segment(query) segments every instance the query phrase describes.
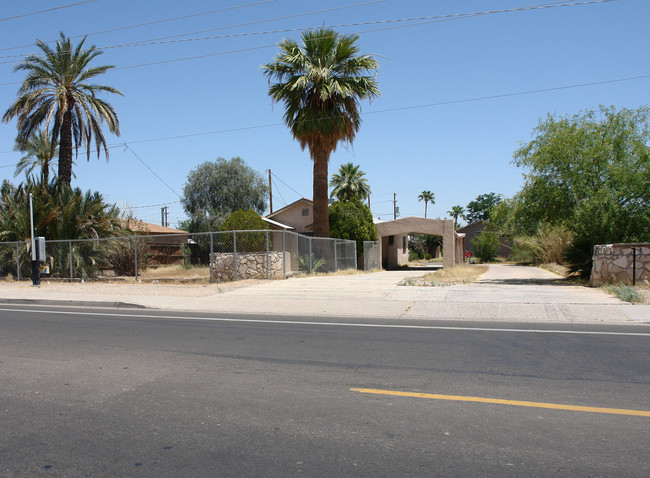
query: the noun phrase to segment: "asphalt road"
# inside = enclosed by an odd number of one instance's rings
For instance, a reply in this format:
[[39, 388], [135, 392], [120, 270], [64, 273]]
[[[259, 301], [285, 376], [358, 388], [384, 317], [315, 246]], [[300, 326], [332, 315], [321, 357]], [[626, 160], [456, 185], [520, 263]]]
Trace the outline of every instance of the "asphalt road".
[[[220, 316], [141, 311], [2, 306], [0, 312], [0, 476], [461, 476], [512, 477], [586, 476], [650, 477], [650, 329], [646, 326], [568, 326], [509, 324], [440, 323], [429, 321], [367, 321]], [[566, 404], [590, 409], [566, 409]]]

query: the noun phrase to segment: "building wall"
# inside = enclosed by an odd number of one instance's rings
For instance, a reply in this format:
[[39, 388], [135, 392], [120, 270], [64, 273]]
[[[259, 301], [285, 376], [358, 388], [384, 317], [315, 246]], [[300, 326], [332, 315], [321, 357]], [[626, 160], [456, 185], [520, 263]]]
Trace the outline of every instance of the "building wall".
[[[292, 206], [268, 216], [271, 219], [277, 222], [295, 227], [295, 232], [300, 233], [312, 233], [311, 229], [307, 229], [307, 226], [311, 226], [313, 223], [313, 205], [309, 202], [305, 201], [301, 201], [296, 203]], [[307, 209], [307, 216], [303, 215], [303, 210]]]
[[634, 265], [636, 261], [636, 281], [650, 280], [650, 243], [631, 243], [629, 244], [620, 244], [598, 245], [594, 246], [593, 263], [591, 277], [591, 286], [598, 286], [604, 283], [612, 281], [632, 284]]

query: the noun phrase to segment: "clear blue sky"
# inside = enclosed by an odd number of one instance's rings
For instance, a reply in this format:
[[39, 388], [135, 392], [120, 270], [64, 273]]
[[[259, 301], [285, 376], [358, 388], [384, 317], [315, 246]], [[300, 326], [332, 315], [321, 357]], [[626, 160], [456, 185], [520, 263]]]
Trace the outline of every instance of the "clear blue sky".
[[[650, 104], [650, 77], [574, 88], [556, 88], [650, 75], [650, 0], [630, 0], [459, 17], [390, 22], [384, 21], [512, 9], [539, 4], [541, 0], [329, 0], [220, 0], [100, 0], [33, 15], [7, 18], [80, 2], [76, 0], [30, 0], [23, 2], [3, 2], [0, 11], [0, 108], [3, 113], [14, 100], [23, 74], [11, 71], [19, 56], [35, 51], [34, 39], [55, 40], [60, 30], [69, 36], [89, 34], [86, 44], [107, 47], [156, 39], [157, 44], [106, 49], [96, 62], [117, 66], [100, 80], [121, 90], [125, 96], [106, 98], [117, 108], [121, 123], [121, 137], [106, 133], [111, 159], [78, 157], [73, 185], [102, 192], [108, 202], [131, 206], [138, 218], [159, 224], [161, 203], [169, 203], [170, 225], [185, 217], [178, 199], [189, 171], [204, 161], [239, 156], [258, 172], [273, 171], [274, 209], [312, 194], [312, 164], [307, 151], [302, 151], [282, 122], [282, 107], [271, 103], [260, 65], [271, 62], [283, 37], [299, 38], [299, 29], [326, 25], [346, 33], [359, 32], [361, 52], [376, 55], [381, 66], [377, 77], [383, 96], [363, 107], [363, 124], [353, 146], [340, 146], [330, 159], [330, 174], [346, 161], [361, 165], [371, 184], [373, 216], [392, 219], [392, 198], [396, 192], [401, 217], [423, 215], [425, 206], [416, 199], [422, 190], [434, 191], [437, 202], [428, 208], [428, 217], [445, 217], [453, 205], [465, 206], [478, 195], [493, 191], [509, 198], [522, 186], [522, 171], [511, 164], [512, 154], [521, 142], [530, 141], [532, 130], [547, 113], [572, 114], [601, 104], [632, 108]], [[18, 182], [12, 175], [19, 154], [13, 151], [15, 122], [0, 125], [0, 176]], [[140, 160], [147, 164], [168, 186], [152, 173]], [[582, 3], [569, 1], [548, 4]], [[513, 95], [538, 90], [549, 91]]]

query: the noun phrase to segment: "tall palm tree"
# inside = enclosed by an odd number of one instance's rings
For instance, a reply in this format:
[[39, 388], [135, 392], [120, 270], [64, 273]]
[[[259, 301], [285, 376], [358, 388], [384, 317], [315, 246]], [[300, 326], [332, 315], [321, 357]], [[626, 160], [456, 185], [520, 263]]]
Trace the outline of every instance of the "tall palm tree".
[[377, 61], [369, 55], [360, 55], [357, 45], [358, 35], [341, 35], [331, 29], [322, 28], [302, 33], [301, 43], [286, 38], [279, 44], [279, 52], [273, 62], [261, 67], [268, 79], [278, 81], [269, 85], [268, 92], [274, 102], [282, 102], [285, 107], [284, 121], [302, 148], [308, 147], [314, 164], [313, 175], [314, 235], [320, 237], [329, 237], [328, 202], [328, 163], [330, 155], [335, 150], [339, 142], [352, 142], [360, 126], [360, 100], [371, 99], [379, 95], [379, 89], [375, 77], [367, 75], [378, 67]]
[[457, 228], [458, 224], [458, 218], [464, 218], [464, 213], [465, 211], [463, 207], [459, 205], [455, 205], [457, 206], [453, 206], [451, 210], [446, 212], [454, 219], [454, 227]]
[[51, 143], [46, 131], [40, 129], [29, 137], [26, 143], [16, 143], [15, 150], [25, 153], [20, 159], [16, 166], [14, 177], [18, 176], [24, 172], [26, 176], [30, 176], [36, 168], [40, 169], [40, 183], [46, 185], [49, 183], [49, 176], [50, 168], [54, 158], [58, 153], [58, 145]]
[[18, 143], [26, 143], [32, 134], [44, 123], [46, 130], [51, 131], [51, 144], [59, 143], [58, 177], [61, 184], [70, 185], [72, 175], [73, 149], [77, 152], [80, 146], [86, 149], [88, 161], [93, 137], [98, 158], [102, 147], [108, 160], [108, 149], [100, 126], [105, 122], [111, 132], [119, 136], [119, 121], [115, 110], [111, 105], [97, 96], [100, 93], [123, 94], [113, 87], [86, 82], [114, 67], [110, 65], [90, 67], [89, 63], [102, 52], [93, 47], [83, 50], [84, 39], [74, 48], [70, 40], [62, 32], [54, 50], [39, 39], [35, 44], [41, 51], [41, 55], [29, 55], [15, 67], [14, 71], [26, 71], [27, 75], [18, 92], [18, 98], [4, 114], [3, 121], [8, 122], [14, 118], [18, 118]]
[[368, 197], [371, 191], [364, 172], [360, 170], [360, 166], [352, 163], [341, 164], [337, 173], [332, 174], [329, 186], [334, 188], [329, 197], [336, 197], [341, 201], [347, 201], [356, 198], [362, 201]]
[[432, 205], [435, 204], [435, 194], [428, 190], [424, 190], [419, 196], [418, 194], [418, 201], [424, 201], [425, 205], [425, 214], [424, 216], [426, 219], [427, 215], [427, 204], [429, 201]]

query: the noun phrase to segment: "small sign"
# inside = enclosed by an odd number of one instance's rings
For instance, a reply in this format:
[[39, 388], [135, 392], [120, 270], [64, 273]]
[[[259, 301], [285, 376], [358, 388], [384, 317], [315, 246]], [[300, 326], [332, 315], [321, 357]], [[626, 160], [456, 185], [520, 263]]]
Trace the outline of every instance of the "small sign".
[[40, 273], [43, 274], [48, 274], [50, 273], [49, 269], [49, 265], [40, 265]]
[[466, 258], [472, 257], [473, 255], [474, 254], [470, 251], [465, 251], [464, 255], [465, 255]]

